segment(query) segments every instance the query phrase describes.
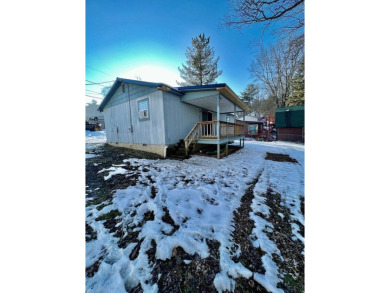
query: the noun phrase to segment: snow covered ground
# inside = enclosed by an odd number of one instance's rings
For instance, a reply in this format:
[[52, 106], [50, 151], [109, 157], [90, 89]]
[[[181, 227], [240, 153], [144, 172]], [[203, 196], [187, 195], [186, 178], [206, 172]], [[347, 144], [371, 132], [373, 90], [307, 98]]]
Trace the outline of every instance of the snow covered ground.
[[[123, 163], [100, 169], [97, 173], [105, 181], [109, 183], [118, 176], [124, 176], [123, 180], [137, 176], [137, 182], [125, 188], [113, 191], [112, 200], [86, 206], [86, 221], [96, 234], [96, 239], [86, 242], [86, 268], [97, 267], [96, 272], [86, 278], [86, 292], [126, 292], [140, 285], [144, 292], [158, 292], [158, 284], [150, 282], [154, 265], [148, 257], [148, 252], [156, 243], [155, 256], [156, 260], [167, 260], [172, 258], [174, 249], [180, 247], [190, 255], [198, 254], [202, 259], [211, 255], [206, 239], [219, 241], [219, 260], [220, 270], [215, 276], [213, 284], [218, 293], [224, 290], [234, 291], [237, 277], [252, 278], [270, 292], [284, 292], [276, 285], [283, 280], [272, 254], [277, 254], [283, 258], [277, 245], [267, 236], [266, 231], [272, 232], [273, 225], [267, 220], [270, 207], [265, 204], [265, 194], [269, 188], [280, 195], [283, 204], [289, 211], [291, 218], [304, 226], [304, 217], [301, 212], [301, 199], [304, 195], [304, 145], [284, 142], [267, 142], [247, 141], [244, 148], [229, 156], [220, 160], [208, 157], [194, 156], [185, 161], [169, 160], [153, 160], [129, 158], [123, 157]], [[241, 251], [232, 248], [236, 245], [231, 235], [235, 228], [233, 214], [241, 204], [241, 199], [249, 185], [257, 179], [250, 217], [256, 224], [251, 236], [253, 246], [261, 248], [265, 253], [261, 258], [266, 274], [251, 271], [240, 262], [236, 263], [231, 259]], [[138, 233], [137, 240], [127, 245], [118, 245], [120, 238], [104, 226], [104, 221], [96, 220], [115, 213], [115, 228], [121, 232], [123, 240], [131, 233]], [[270, 161], [265, 158], [267, 152], [290, 155], [297, 163]], [[90, 143], [105, 143], [105, 132], [94, 132], [86, 135], [86, 141]], [[304, 242], [304, 237], [299, 232], [299, 226], [291, 221], [291, 227], [296, 241]], [[175, 225], [165, 221], [168, 212]], [[87, 186], [87, 203], [94, 199], [88, 196], [91, 187]], [[136, 249], [138, 254], [130, 260]]]
[[106, 141], [106, 135], [105, 130], [101, 131], [90, 131], [86, 130], [86, 144], [99, 143], [105, 143]]
[[90, 131], [86, 130], [86, 159], [97, 157], [99, 155], [88, 153], [92, 151], [103, 144], [106, 143], [106, 135], [105, 130], [101, 131]]

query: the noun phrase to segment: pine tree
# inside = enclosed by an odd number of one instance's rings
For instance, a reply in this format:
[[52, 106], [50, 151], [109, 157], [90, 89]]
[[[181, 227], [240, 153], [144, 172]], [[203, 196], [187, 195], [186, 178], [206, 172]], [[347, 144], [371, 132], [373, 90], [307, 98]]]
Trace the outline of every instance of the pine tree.
[[204, 34], [200, 34], [200, 35], [192, 39], [192, 47], [187, 47], [186, 54], [185, 53], [187, 60], [186, 65], [182, 64], [182, 68], [178, 68], [181, 78], [183, 78], [184, 82], [178, 82], [178, 84], [182, 86], [197, 85], [202, 85], [211, 84], [215, 82], [216, 78], [222, 74], [222, 70], [218, 70], [218, 66], [219, 56], [214, 60], [214, 49], [209, 45], [210, 41], [210, 37], [206, 38]]
[[305, 97], [304, 75], [305, 77], [304, 64], [304, 60], [302, 60], [299, 65], [297, 72], [294, 76], [292, 82], [291, 86], [292, 88], [292, 92], [291, 96], [287, 98], [286, 103], [287, 106], [292, 106], [303, 105], [304, 103]]
[[258, 86], [255, 86], [257, 85], [250, 83], [252, 84], [248, 84], [244, 91], [240, 93], [241, 97], [241, 100], [251, 108], [252, 111], [252, 104], [253, 102], [256, 98], [258, 96], [259, 90]]

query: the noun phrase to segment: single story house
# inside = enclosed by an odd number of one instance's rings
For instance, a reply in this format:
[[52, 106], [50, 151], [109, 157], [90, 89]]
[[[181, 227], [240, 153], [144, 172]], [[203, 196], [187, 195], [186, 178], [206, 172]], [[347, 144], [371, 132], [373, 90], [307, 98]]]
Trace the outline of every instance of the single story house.
[[207, 85], [180, 87], [172, 87], [163, 83], [155, 83], [121, 78], [117, 78], [113, 85], [99, 106], [98, 110], [103, 112], [106, 128], [107, 143], [116, 146], [126, 147], [158, 154], [165, 157], [167, 148], [176, 144], [181, 140], [184, 140], [187, 155], [189, 146], [193, 143], [202, 144], [217, 144], [217, 156], [220, 157], [220, 145], [225, 145], [227, 151], [228, 143], [238, 139], [244, 144], [244, 126], [236, 123], [236, 112], [248, 112], [250, 110], [225, 83]]
[[277, 139], [283, 141], [304, 142], [304, 104], [299, 106], [291, 106], [287, 107], [277, 108], [275, 112], [275, 127], [277, 130]]

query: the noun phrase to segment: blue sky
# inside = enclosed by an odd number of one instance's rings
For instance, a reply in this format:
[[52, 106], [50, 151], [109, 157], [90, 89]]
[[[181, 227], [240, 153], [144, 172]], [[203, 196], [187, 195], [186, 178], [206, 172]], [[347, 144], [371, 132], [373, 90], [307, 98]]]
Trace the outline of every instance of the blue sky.
[[[191, 39], [202, 33], [210, 37], [210, 42], [215, 51], [215, 55], [221, 57], [218, 66], [224, 72], [216, 81], [226, 83], [238, 94], [243, 91], [247, 84], [251, 82], [249, 68], [255, 52], [254, 42], [260, 39], [260, 29], [256, 27], [249, 27], [238, 30], [223, 27], [222, 22], [228, 11], [228, 2], [223, 0], [207, 1], [152, 0], [148, 1], [118, 1], [86, 0], [86, 80], [97, 82], [109, 81], [119, 77], [134, 79], [138, 76], [145, 81], [164, 82], [176, 87], [176, 80], [181, 80], [177, 67], [186, 61], [185, 54], [186, 48], [191, 45]], [[101, 86], [87, 86], [87, 94], [93, 96], [101, 90]], [[263, 37], [264, 45], [268, 44], [269, 38]], [[87, 102], [93, 98], [86, 97]]]

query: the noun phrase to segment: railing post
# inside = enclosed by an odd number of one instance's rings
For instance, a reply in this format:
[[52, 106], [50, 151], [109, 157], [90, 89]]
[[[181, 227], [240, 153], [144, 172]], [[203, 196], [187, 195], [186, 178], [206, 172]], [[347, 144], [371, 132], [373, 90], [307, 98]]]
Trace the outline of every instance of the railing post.
[[243, 111], [243, 122], [244, 126], [243, 129], [244, 135], [243, 142], [243, 146], [244, 148], [245, 134], [245, 114], [246, 116], [245, 111]]
[[217, 148], [217, 158], [220, 159], [220, 94], [218, 94], [217, 99], [217, 137], [218, 141]]
[[234, 138], [236, 135], [236, 105], [234, 105]]

